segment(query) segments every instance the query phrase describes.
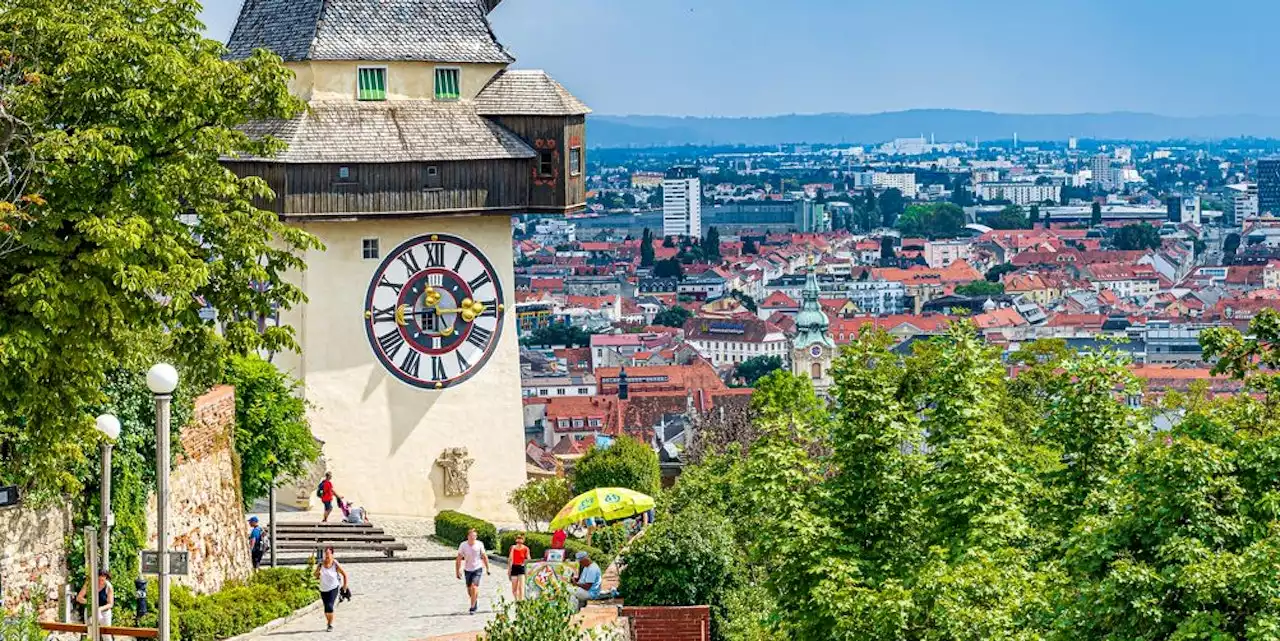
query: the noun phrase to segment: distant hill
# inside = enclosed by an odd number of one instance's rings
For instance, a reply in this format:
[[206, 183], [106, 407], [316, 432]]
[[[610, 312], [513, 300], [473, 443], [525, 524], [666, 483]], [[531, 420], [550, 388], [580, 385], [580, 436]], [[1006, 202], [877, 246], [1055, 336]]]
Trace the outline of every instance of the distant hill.
[[786, 143], [877, 143], [895, 138], [933, 135], [940, 141], [1007, 140], [1017, 131], [1020, 141], [1065, 140], [1072, 135], [1082, 139], [1131, 140], [1209, 139], [1247, 136], [1280, 138], [1280, 117], [1245, 115], [1197, 117], [1187, 118], [1128, 112], [1046, 115], [1016, 114], [944, 109], [926, 109], [870, 114], [840, 114], [788, 115], [752, 118], [736, 118], [591, 115], [589, 137], [592, 147], [643, 147], [681, 145], [766, 145]]

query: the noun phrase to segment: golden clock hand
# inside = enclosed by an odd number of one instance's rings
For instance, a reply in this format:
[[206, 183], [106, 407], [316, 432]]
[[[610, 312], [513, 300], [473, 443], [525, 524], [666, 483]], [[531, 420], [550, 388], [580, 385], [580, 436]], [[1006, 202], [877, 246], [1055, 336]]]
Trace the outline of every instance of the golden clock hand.
[[394, 316], [395, 321], [397, 325], [402, 327], [407, 326], [407, 322], [405, 318], [405, 305], [397, 305]]

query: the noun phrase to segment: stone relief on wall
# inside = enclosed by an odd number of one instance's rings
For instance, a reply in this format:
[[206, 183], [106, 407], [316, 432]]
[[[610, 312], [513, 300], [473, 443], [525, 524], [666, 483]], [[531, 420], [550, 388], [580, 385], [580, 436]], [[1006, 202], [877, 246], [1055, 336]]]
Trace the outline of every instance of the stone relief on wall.
[[469, 492], [468, 470], [475, 461], [469, 457], [467, 448], [463, 447], [446, 448], [435, 463], [442, 468], [444, 473], [444, 492], [446, 496], [457, 497], [465, 496]]

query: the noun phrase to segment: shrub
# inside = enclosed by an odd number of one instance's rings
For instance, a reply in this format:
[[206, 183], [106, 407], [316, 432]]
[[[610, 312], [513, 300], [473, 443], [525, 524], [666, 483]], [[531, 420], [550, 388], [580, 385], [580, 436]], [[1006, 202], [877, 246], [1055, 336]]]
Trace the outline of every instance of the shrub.
[[[573, 539], [568, 539], [565, 544], [566, 558], [571, 560], [580, 551], [586, 551], [602, 568], [606, 568], [612, 560], [614, 555], [597, 548]], [[546, 550], [551, 548], [551, 535], [544, 533], [525, 533], [526, 541], [526, 546], [530, 548], [530, 556], [534, 561], [544, 558]], [[519, 532], [502, 532], [501, 537], [501, 554], [506, 557]]]
[[[319, 598], [316, 582], [309, 570], [286, 568], [260, 570], [245, 583], [229, 583], [219, 592], [207, 595], [196, 595], [183, 585], [173, 585], [171, 591], [172, 637], [179, 641], [215, 641], [243, 634], [312, 603]], [[155, 601], [158, 591], [153, 580], [147, 590], [152, 606], [151, 613], [136, 620], [116, 621], [120, 625], [155, 626]]]
[[511, 605], [504, 600], [497, 605], [495, 618], [486, 625], [483, 638], [487, 641], [578, 641], [583, 638], [583, 633], [573, 621], [575, 610], [568, 588], [554, 580], [540, 598], [527, 599]]
[[626, 544], [631, 536], [627, 527], [622, 523], [616, 523], [610, 526], [598, 529], [592, 533], [591, 542], [593, 546], [612, 556], [616, 556]]
[[14, 616], [10, 616], [0, 612], [0, 629], [0, 641], [44, 641], [48, 636], [37, 624], [37, 618], [33, 610], [25, 607]]
[[597, 447], [588, 452], [575, 466], [573, 476], [574, 491], [579, 494], [599, 487], [620, 487], [630, 489], [656, 497], [661, 485], [661, 474], [657, 454], [648, 446], [629, 437], [620, 436], [607, 448]]
[[[628, 605], [645, 606], [673, 606], [712, 605], [713, 628], [718, 629], [717, 620], [722, 620], [724, 610], [723, 597], [732, 587], [736, 558], [729, 522], [722, 516], [710, 512], [698, 514], [687, 512], [657, 522], [631, 544], [623, 555], [619, 590]], [[717, 630], [713, 629], [714, 638], [722, 638]]]
[[554, 477], [552, 478], [531, 480], [510, 493], [509, 502], [516, 510], [526, 528], [530, 530], [537, 530], [544, 524], [548, 524], [563, 507], [574, 497], [567, 479]]
[[451, 545], [457, 545], [466, 539], [468, 531], [473, 528], [477, 530], [478, 540], [484, 543], [487, 550], [494, 551], [499, 550], [498, 543], [497, 528], [489, 522], [453, 510], [445, 510], [438, 513], [435, 519], [435, 533], [438, 538]]

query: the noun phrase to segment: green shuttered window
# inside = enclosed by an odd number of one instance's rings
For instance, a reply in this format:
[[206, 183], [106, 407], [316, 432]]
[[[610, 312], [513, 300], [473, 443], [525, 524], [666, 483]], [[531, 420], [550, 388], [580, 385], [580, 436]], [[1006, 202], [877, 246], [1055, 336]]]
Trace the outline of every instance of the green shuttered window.
[[456, 100], [460, 99], [460, 69], [456, 68], [435, 68], [435, 98], [438, 100]]
[[380, 101], [386, 100], [386, 68], [358, 68], [358, 100]]

